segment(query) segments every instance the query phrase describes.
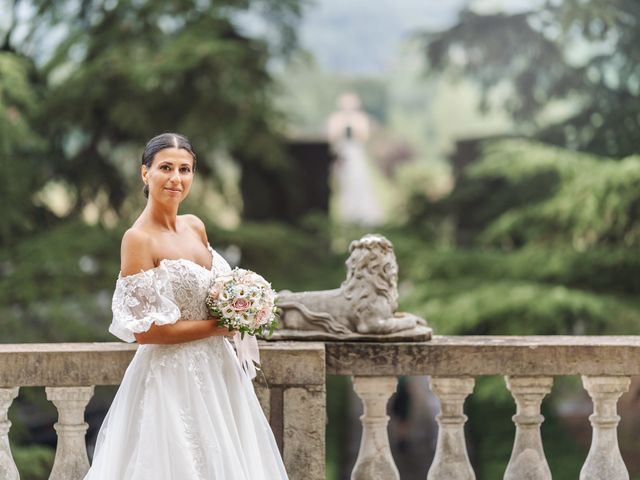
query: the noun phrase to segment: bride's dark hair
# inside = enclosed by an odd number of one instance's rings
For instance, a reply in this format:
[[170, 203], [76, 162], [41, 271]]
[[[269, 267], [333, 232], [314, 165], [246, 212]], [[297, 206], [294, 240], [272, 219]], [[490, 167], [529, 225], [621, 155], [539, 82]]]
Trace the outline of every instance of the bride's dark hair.
[[[145, 146], [142, 156], [142, 164], [149, 168], [151, 167], [155, 155], [160, 151], [167, 148], [174, 148], [183, 149], [190, 153], [193, 158], [193, 165], [194, 171], [196, 164], [196, 154], [188, 138], [183, 135], [176, 133], [162, 133], [150, 139]], [[146, 198], [148, 197], [149, 191], [148, 186], [144, 185], [143, 192]]]

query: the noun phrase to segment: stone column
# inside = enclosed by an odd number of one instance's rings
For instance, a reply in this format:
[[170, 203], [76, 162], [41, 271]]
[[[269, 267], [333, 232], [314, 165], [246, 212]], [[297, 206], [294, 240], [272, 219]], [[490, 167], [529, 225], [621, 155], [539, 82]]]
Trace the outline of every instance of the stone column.
[[583, 384], [593, 401], [594, 413], [589, 417], [592, 427], [592, 441], [589, 453], [580, 473], [580, 480], [629, 480], [629, 475], [618, 447], [617, 428], [620, 418], [617, 414], [617, 402], [620, 396], [629, 389], [630, 378], [626, 376], [590, 376], [582, 375]]
[[467, 417], [463, 413], [463, 406], [465, 398], [472, 393], [475, 382], [473, 378], [465, 377], [431, 377], [431, 390], [438, 396], [441, 406], [441, 412], [436, 418], [439, 426], [437, 443], [435, 455], [427, 476], [427, 480], [475, 480], [475, 475], [471, 466], [466, 447], [464, 428]]
[[[326, 479], [325, 464], [326, 394], [325, 384], [285, 388], [282, 397], [282, 403], [283, 413], [282, 417], [283, 431], [283, 459], [292, 478], [302, 478], [312, 480], [322, 480]], [[298, 477], [294, 476], [291, 472], [297, 472]]]
[[88, 424], [84, 422], [84, 414], [86, 406], [93, 394], [94, 386], [83, 387], [46, 387], [46, 393], [47, 399], [54, 403], [58, 411], [58, 421], [54, 426], [58, 436], [58, 440], [54, 463], [49, 480], [79, 480], [83, 479], [89, 468], [85, 439]]
[[0, 478], [4, 480], [19, 480], [19, 474], [12, 456], [8, 437], [8, 433], [12, 424], [8, 419], [8, 410], [14, 398], [18, 395], [19, 387], [0, 388]]
[[540, 426], [544, 419], [540, 412], [541, 403], [545, 395], [549, 393], [553, 384], [553, 377], [505, 377], [507, 386], [516, 402], [517, 406], [517, 412], [512, 418], [516, 426], [515, 440], [510, 460], [505, 473], [504, 480], [551, 480], [551, 473], [547, 463], [542, 444], [540, 432]]
[[353, 377], [354, 389], [363, 403], [364, 413], [360, 418], [363, 428], [358, 456], [351, 476], [351, 480], [399, 480], [399, 474], [391, 453], [387, 430], [389, 418], [386, 414], [387, 403], [391, 395], [395, 392], [397, 384], [397, 377]]
[[265, 342], [259, 341], [262, 369], [255, 380], [256, 392], [269, 422], [278, 446], [281, 451], [286, 470], [291, 480], [322, 480], [326, 479], [325, 466], [326, 392], [326, 369], [325, 346], [319, 342]]

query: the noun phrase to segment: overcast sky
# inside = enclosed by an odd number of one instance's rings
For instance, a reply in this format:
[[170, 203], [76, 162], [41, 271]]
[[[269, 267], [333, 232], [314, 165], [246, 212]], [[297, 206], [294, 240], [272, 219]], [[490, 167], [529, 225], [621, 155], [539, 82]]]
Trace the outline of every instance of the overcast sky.
[[[313, 4], [307, 8], [305, 17], [300, 27], [300, 36], [303, 46], [313, 54], [320, 65], [331, 71], [352, 74], [369, 74], [382, 73], [393, 66], [393, 60], [403, 39], [412, 32], [427, 29], [437, 30], [446, 28], [454, 23], [461, 8], [468, 3], [468, 0], [315, 0]], [[528, 7], [540, 0], [474, 0], [474, 10], [487, 11], [503, 10], [512, 11]]]

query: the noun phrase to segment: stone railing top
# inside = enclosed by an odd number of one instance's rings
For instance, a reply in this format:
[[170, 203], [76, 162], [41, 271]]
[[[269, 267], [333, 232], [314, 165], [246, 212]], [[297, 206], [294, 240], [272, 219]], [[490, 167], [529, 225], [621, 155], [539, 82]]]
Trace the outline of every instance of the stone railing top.
[[[640, 375], [640, 336], [541, 336], [511, 337], [477, 336], [434, 336], [432, 340], [424, 342], [393, 342], [389, 343], [369, 342], [259, 342], [265, 375], [271, 382], [284, 385], [320, 384], [325, 374], [369, 376], [403, 375], [466, 376], [501, 375], [527, 376], [586, 375]], [[118, 384], [138, 346], [121, 343], [59, 343], [55, 344], [0, 344], [0, 386], [62, 386]]]
[[575, 336], [561, 335], [537, 336], [532, 335], [528, 336], [434, 336], [440, 345], [450, 345], [461, 346], [465, 345], [480, 346], [523, 346], [535, 348], [542, 346], [602, 346], [611, 347], [613, 346], [640, 347], [640, 336], [627, 335], [621, 336]]
[[423, 375], [446, 376], [520, 375], [534, 376], [577, 375], [631, 375], [640, 374], [640, 336], [434, 336], [431, 341], [412, 343], [327, 343], [327, 373], [342, 375]]
[[[113, 342], [99, 343], [6, 344], [0, 344], [0, 387], [15, 386], [51, 386], [108, 385], [118, 385], [138, 346], [134, 344]], [[270, 382], [282, 385], [297, 385], [324, 384], [325, 366], [325, 351], [323, 343], [311, 342], [281, 342], [273, 343], [261, 342], [260, 349], [265, 375]]]

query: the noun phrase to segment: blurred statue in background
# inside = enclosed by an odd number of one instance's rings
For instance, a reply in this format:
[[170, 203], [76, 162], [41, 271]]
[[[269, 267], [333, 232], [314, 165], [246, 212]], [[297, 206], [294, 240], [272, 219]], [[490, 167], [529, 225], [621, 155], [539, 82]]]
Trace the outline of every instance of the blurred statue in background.
[[328, 123], [328, 134], [330, 143], [334, 145], [344, 142], [346, 140], [352, 139], [365, 144], [370, 134], [370, 121], [368, 116], [361, 108], [361, 103], [359, 97], [354, 92], [348, 92], [341, 95], [338, 100], [338, 111], [334, 112], [329, 118]]
[[273, 339], [293, 338], [297, 339], [356, 340], [383, 340], [394, 341], [404, 339], [419, 341], [430, 339], [431, 330], [423, 319], [411, 314], [396, 312], [398, 295], [397, 289], [398, 273], [397, 263], [391, 242], [381, 235], [367, 235], [360, 239], [352, 242], [349, 248], [350, 255], [346, 261], [347, 277], [340, 287], [332, 290], [294, 293], [289, 291], [278, 292], [278, 306], [282, 309], [281, 326], [273, 335]]
[[362, 110], [359, 97], [354, 93], [349, 92], [341, 95], [338, 101], [338, 110], [331, 115], [328, 120], [328, 134], [329, 140], [338, 157], [333, 171], [338, 219], [342, 222], [370, 226], [380, 225], [383, 221], [383, 213], [380, 207], [374, 188], [370, 179], [371, 167], [368, 163], [364, 146], [370, 135], [371, 123], [368, 115]]

